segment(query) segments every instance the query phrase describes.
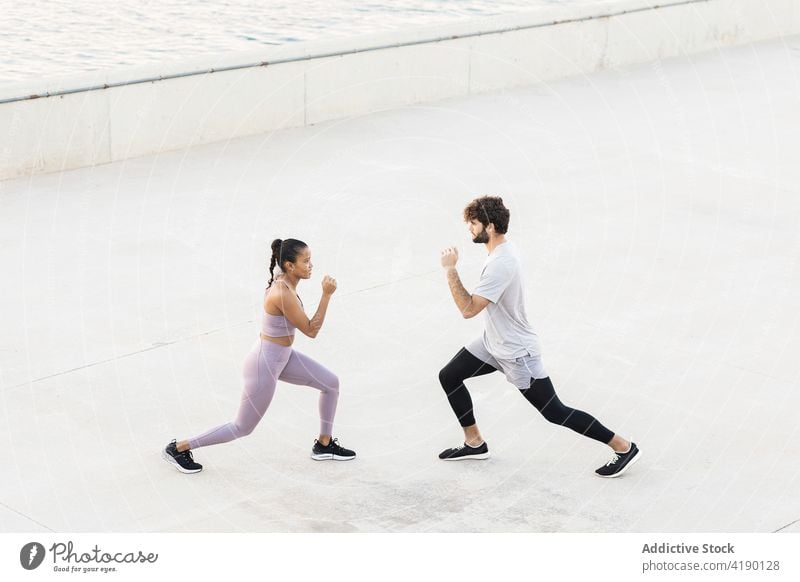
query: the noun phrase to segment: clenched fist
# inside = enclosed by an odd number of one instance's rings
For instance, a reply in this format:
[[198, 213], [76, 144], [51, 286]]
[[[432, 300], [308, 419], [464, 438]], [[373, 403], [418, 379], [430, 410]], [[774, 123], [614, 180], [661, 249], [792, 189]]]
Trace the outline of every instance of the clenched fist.
[[335, 292], [337, 288], [337, 284], [335, 279], [327, 275], [325, 275], [322, 281], [322, 289], [324, 295], [331, 295]]
[[453, 247], [449, 247], [441, 251], [441, 263], [444, 268], [448, 268], [455, 267], [458, 260], [458, 252], [457, 248]]

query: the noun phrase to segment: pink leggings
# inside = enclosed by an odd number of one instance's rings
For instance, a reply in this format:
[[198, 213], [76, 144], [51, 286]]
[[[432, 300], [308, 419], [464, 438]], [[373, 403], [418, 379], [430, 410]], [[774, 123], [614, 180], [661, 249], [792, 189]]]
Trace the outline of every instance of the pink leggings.
[[291, 347], [282, 346], [273, 342], [259, 338], [253, 348], [246, 356], [244, 364], [244, 389], [236, 420], [231, 422], [221, 425], [189, 440], [190, 449], [228, 442], [251, 433], [264, 415], [274, 395], [278, 379], [291, 384], [310, 386], [321, 391], [319, 402], [319, 409], [321, 426], [320, 433], [331, 435], [339, 391], [339, 381], [336, 375], [314, 360], [296, 351]]

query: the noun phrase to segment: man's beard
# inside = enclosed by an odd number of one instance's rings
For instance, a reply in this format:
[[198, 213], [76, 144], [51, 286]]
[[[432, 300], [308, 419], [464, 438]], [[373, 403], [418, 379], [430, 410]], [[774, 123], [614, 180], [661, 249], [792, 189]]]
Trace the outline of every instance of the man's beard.
[[485, 229], [480, 233], [478, 234], [473, 238], [473, 242], [477, 244], [484, 244], [489, 242], [489, 236]]

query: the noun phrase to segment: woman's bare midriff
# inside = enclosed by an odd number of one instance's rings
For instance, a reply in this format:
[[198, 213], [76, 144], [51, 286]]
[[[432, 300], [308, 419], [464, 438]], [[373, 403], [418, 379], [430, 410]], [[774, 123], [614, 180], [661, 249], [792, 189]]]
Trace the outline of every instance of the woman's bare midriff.
[[264, 340], [270, 341], [277, 344], [287, 347], [291, 346], [293, 342], [294, 336], [286, 336], [276, 337], [268, 336], [260, 332], [260, 338]]

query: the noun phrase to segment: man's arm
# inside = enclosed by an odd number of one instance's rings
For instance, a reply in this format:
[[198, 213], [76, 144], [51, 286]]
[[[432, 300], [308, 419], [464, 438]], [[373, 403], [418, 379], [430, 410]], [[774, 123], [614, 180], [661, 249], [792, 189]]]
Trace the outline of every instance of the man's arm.
[[446, 269], [449, 287], [454, 300], [459, 310], [465, 319], [472, 318], [483, 310], [491, 301], [478, 295], [472, 295], [467, 292], [461, 281], [455, 266], [458, 259], [458, 251], [454, 247], [443, 250], [441, 258], [442, 264]]

